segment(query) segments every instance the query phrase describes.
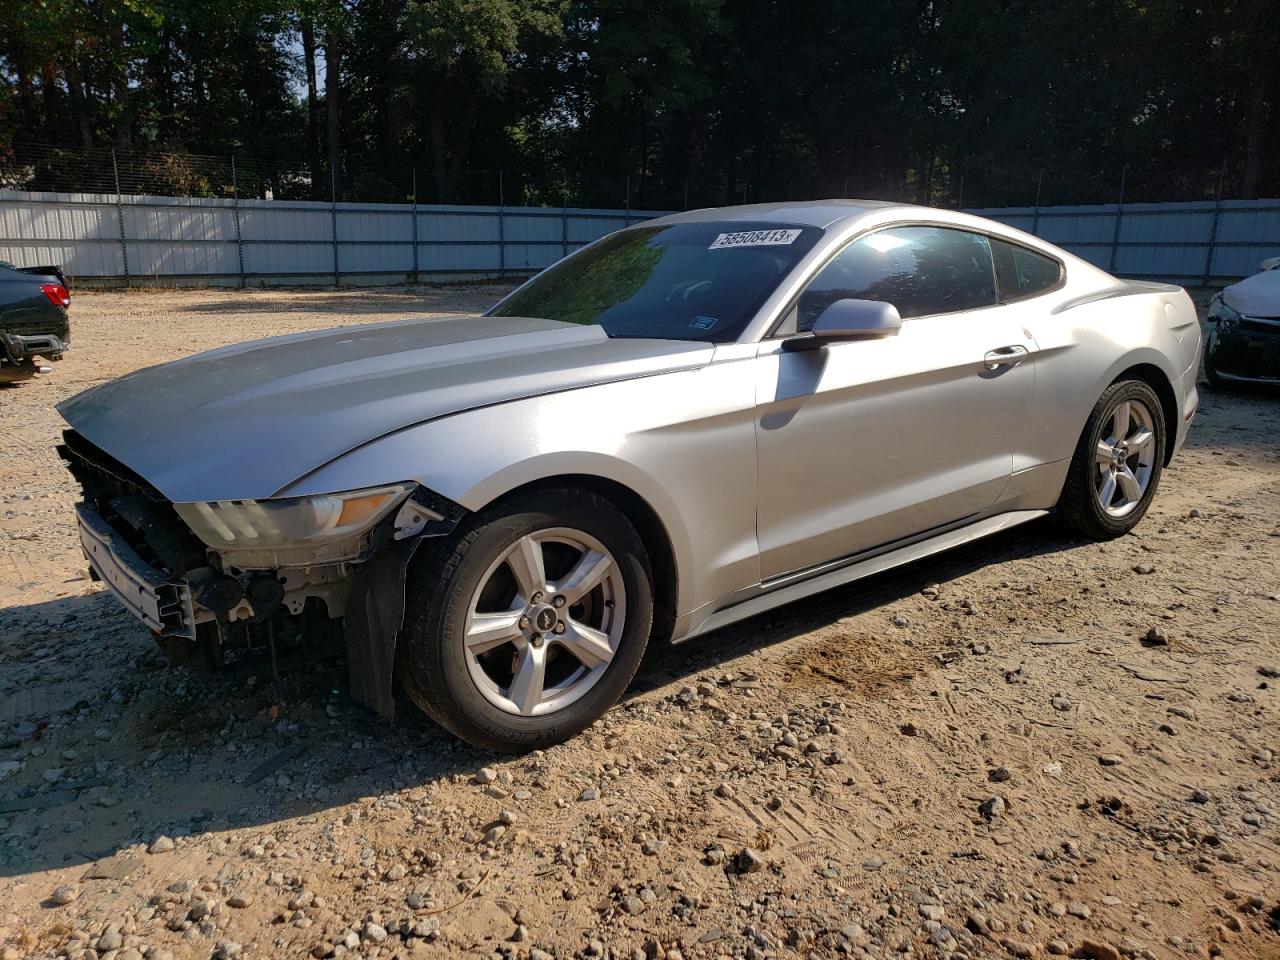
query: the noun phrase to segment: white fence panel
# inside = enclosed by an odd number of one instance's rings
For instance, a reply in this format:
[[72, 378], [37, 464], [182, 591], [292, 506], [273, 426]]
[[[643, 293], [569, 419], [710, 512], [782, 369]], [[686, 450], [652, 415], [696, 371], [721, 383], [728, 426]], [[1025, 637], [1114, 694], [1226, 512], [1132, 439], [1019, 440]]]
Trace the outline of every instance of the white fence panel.
[[[0, 191], [0, 259], [24, 265], [59, 263], [76, 282], [132, 283], [192, 281], [243, 285], [300, 282], [390, 282], [458, 276], [493, 277], [534, 272], [610, 232], [661, 214], [657, 211], [350, 203], [152, 197]], [[1280, 200], [979, 209], [971, 211], [1039, 235], [1106, 269], [1125, 275], [1170, 280], [1188, 285], [1228, 282], [1254, 272], [1262, 258], [1280, 255]]]
[[1222, 284], [1256, 272], [1259, 262], [1267, 256], [1280, 255], [1280, 200], [1243, 200], [1239, 201], [1088, 205], [1034, 208], [977, 209], [970, 212], [996, 219], [1040, 236], [1101, 267], [1125, 276], [1164, 280], [1190, 286]]

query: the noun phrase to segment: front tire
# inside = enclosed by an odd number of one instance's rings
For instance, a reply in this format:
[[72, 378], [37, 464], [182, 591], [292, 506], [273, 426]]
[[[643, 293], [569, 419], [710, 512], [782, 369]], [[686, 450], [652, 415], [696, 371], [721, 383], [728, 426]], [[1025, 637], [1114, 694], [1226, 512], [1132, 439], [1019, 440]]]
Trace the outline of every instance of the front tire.
[[1074, 532], [1091, 540], [1109, 540], [1129, 532], [1143, 518], [1154, 496], [1163, 467], [1167, 440], [1163, 408], [1157, 395], [1147, 383], [1135, 379], [1113, 383], [1103, 393], [1091, 413], [1073, 457], [1059, 505], [1060, 519]]
[[1204, 369], [1206, 379], [1210, 387], [1217, 391], [1222, 391], [1227, 390], [1229, 386], [1213, 366], [1212, 367], [1211, 358], [1206, 358]]
[[405, 627], [398, 650], [400, 682], [410, 698], [439, 725], [480, 748], [504, 752], [521, 752], [562, 742], [591, 724], [619, 699], [638, 668], [652, 627], [653, 597], [649, 559], [634, 527], [611, 502], [587, 490], [565, 488], [529, 492], [472, 518], [450, 538], [419, 560], [410, 571]]

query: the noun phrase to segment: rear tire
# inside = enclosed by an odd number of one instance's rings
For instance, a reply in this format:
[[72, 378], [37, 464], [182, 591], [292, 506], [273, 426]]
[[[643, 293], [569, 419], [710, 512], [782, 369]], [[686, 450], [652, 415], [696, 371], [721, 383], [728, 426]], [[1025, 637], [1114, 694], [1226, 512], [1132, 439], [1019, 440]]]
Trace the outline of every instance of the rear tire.
[[620, 698], [639, 666], [653, 623], [653, 589], [649, 562], [642, 540], [624, 514], [602, 497], [581, 489], [561, 488], [529, 492], [471, 518], [456, 533], [418, 560], [410, 570], [405, 626], [397, 651], [399, 679], [408, 696], [431, 718], [455, 735], [485, 750], [521, 752], [562, 742], [589, 726]]
[[1134, 379], [1114, 383], [1103, 392], [1091, 413], [1074, 454], [1059, 503], [1059, 518], [1073, 532], [1093, 540], [1111, 540], [1130, 531], [1143, 518], [1154, 496], [1163, 467], [1167, 440], [1164, 413], [1158, 396], [1148, 384]]

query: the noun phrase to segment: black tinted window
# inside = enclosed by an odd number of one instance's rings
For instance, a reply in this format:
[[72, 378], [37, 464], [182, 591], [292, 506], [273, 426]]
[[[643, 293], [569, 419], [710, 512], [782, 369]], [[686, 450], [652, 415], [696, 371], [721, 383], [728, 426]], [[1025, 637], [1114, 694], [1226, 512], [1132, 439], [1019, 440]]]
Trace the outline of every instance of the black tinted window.
[[822, 234], [820, 229], [772, 223], [729, 222], [681, 223], [624, 230], [544, 271], [492, 311], [490, 315], [536, 317], [575, 323], [601, 325], [610, 336], [726, 342], [735, 341], [763, 301]]
[[986, 237], [960, 230], [920, 226], [886, 229], [855, 240], [819, 273], [800, 298], [797, 321], [799, 331], [809, 330], [815, 318], [832, 302], [844, 298], [876, 300], [894, 304], [903, 319], [988, 306], [997, 302], [991, 251]]
[[991, 240], [1001, 301], [1007, 302], [1032, 296], [1057, 286], [1061, 276], [1061, 265], [1055, 260], [1020, 246], [996, 239]]

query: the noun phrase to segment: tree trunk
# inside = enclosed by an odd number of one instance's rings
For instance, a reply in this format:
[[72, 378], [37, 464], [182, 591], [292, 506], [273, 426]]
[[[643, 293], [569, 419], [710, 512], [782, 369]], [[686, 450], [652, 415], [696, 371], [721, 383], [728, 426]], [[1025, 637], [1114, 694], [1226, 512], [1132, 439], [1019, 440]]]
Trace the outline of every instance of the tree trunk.
[[430, 121], [433, 178], [435, 183], [437, 203], [446, 203], [452, 199], [449, 187], [449, 168], [447, 144], [445, 140], [445, 120], [443, 106], [437, 102], [432, 105]]
[[1253, 79], [1246, 119], [1245, 153], [1242, 186], [1242, 198], [1254, 198], [1258, 197], [1262, 160], [1262, 151], [1266, 121], [1266, 90], [1261, 81], [1260, 71], [1253, 71]]
[[114, 31], [115, 56], [117, 68], [112, 84], [113, 98], [116, 104], [117, 114], [115, 124], [115, 137], [116, 147], [128, 149], [131, 144], [129, 88], [128, 83], [128, 67], [129, 61], [125, 46], [124, 23], [118, 23]]
[[82, 145], [88, 149], [94, 146], [93, 132], [90, 120], [90, 109], [83, 83], [80, 77], [78, 66], [73, 58], [68, 58], [64, 68], [73, 111], [76, 117]]
[[340, 102], [341, 95], [340, 84], [340, 42], [335, 29], [331, 25], [326, 31], [324, 48], [325, 56], [325, 89], [327, 124], [328, 162], [332, 193], [334, 200], [342, 199], [341, 158]]
[[[35, 106], [33, 91], [24, 91], [30, 99], [24, 97], [23, 112], [33, 126], [28, 129], [37, 129], [42, 118], [45, 125], [54, 126], [64, 121], [60, 104], [61, 92], [58, 83], [58, 74], [55, 63], [46, 63], [41, 70], [41, 89], [43, 104], [42, 109]], [[26, 83], [30, 86], [29, 76]]]
[[[461, 115], [450, 127], [454, 135], [452, 152], [447, 158], [447, 172], [445, 177], [446, 191], [451, 198], [459, 195], [459, 188], [470, 137], [476, 122], [480, 98], [477, 92], [473, 89], [472, 93], [468, 96]], [[433, 116], [433, 142], [435, 139], [435, 120]], [[441, 118], [441, 131], [444, 125]]]
[[163, 27], [157, 53], [157, 98], [160, 108], [157, 120], [158, 135], [161, 143], [167, 146], [178, 140], [177, 119], [177, 108], [174, 84], [174, 38], [167, 20]]
[[[16, 73], [18, 93], [20, 129], [24, 128], [29, 130], [40, 129], [40, 114], [36, 104], [34, 84], [31, 70], [24, 58], [20, 60], [15, 59], [14, 68]], [[51, 95], [55, 92], [48, 87], [49, 67], [47, 64], [43, 70], [42, 85], [42, 92], [45, 103], [44, 118], [51, 121], [50, 108]]]
[[310, 18], [303, 18], [301, 22], [301, 34], [307, 85], [307, 142], [313, 195], [317, 194], [322, 181], [322, 162], [319, 143], [319, 113], [316, 64], [315, 60], [316, 50], [314, 27]]
[[1248, 77], [1248, 106], [1245, 119], [1245, 151], [1242, 190], [1242, 198], [1256, 198], [1260, 196], [1261, 177], [1269, 124], [1273, 121], [1270, 113], [1280, 99], [1280, 70], [1276, 66], [1276, 59], [1280, 54], [1280, 27], [1275, 22], [1275, 15], [1270, 2], [1257, 2], [1254, 7], [1251, 29], [1257, 43]]

